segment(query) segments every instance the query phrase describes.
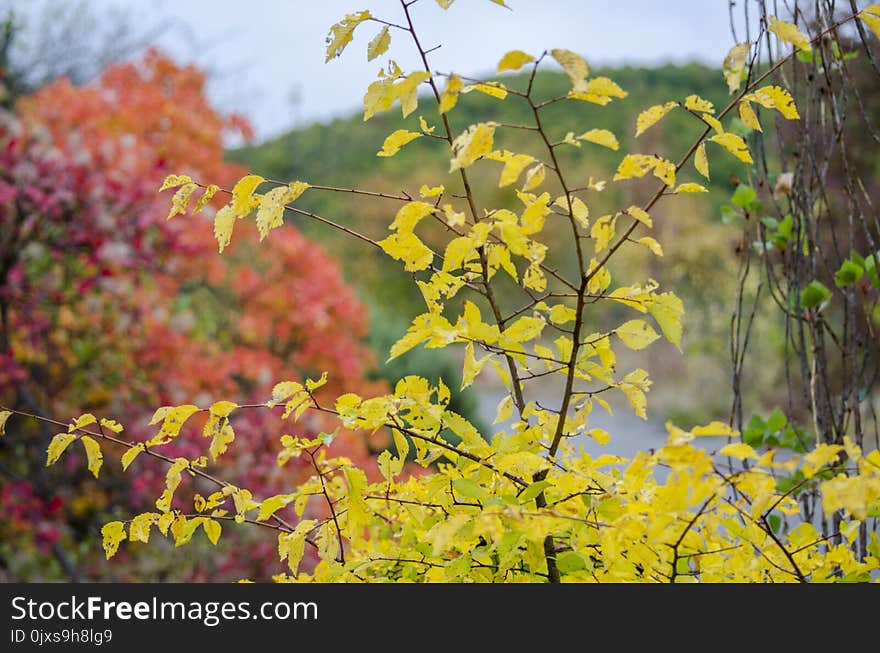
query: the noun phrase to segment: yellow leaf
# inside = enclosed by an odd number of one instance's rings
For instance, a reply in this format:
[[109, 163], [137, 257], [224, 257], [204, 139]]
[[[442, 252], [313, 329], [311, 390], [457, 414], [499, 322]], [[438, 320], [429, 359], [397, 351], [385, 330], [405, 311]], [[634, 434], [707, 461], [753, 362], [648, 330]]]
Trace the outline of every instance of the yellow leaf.
[[550, 52], [551, 55], [563, 69], [568, 76], [572, 83], [573, 88], [573, 92], [586, 92], [586, 78], [589, 74], [589, 68], [585, 60], [578, 54], [566, 49], [552, 49]]
[[540, 163], [529, 170], [526, 174], [524, 185], [522, 186], [523, 191], [530, 191], [542, 184], [545, 179], [546, 173], [544, 164]]
[[419, 116], [420, 129], [421, 129], [423, 133], [431, 134], [435, 131], [435, 127], [430, 127], [422, 116]]
[[143, 443], [140, 443], [130, 448], [123, 454], [121, 461], [124, 472], [127, 468], [140, 453], [146, 449]]
[[423, 184], [419, 192], [420, 197], [425, 198], [438, 197], [436, 196], [442, 195], [445, 189], [443, 185], [433, 187], [429, 187]]
[[588, 293], [593, 294], [603, 292], [610, 286], [612, 278], [610, 272], [606, 266], [602, 266], [597, 269], [598, 261], [592, 257], [588, 270], [591, 277], [588, 283]]
[[614, 330], [616, 334], [630, 349], [637, 350], [643, 349], [658, 339], [659, 335], [656, 332], [648, 323], [643, 320], [629, 320]]
[[367, 121], [376, 113], [390, 109], [394, 102], [397, 98], [399, 89], [395, 87], [394, 80], [389, 77], [383, 77], [371, 83], [368, 87], [363, 99], [364, 109], [364, 115], [363, 120]]
[[770, 15], [768, 29], [775, 34], [780, 40], [793, 45], [800, 50], [811, 51], [810, 39], [805, 35], [793, 24], [785, 21], [781, 21]]
[[610, 215], [605, 215], [596, 219], [592, 226], [590, 235], [595, 241], [595, 252], [597, 254], [607, 248], [609, 243], [614, 237], [616, 233], [616, 219]]
[[674, 191], [676, 193], [704, 193], [709, 191], [705, 187], [700, 184], [694, 183], [683, 183], [678, 186]]
[[659, 158], [653, 172], [654, 176], [664, 182], [667, 186], [672, 187], [675, 185], [676, 173], [676, 167], [674, 163], [665, 159]]
[[445, 204], [443, 207], [444, 214], [447, 224], [452, 227], [459, 227], [465, 224], [466, 216], [463, 212], [459, 212], [455, 211], [451, 204]]
[[609, 433], [603, 429], [599, 428], [594, 428], [587, 431], [587, 435], [590, 437], [600, 445], [605, 445], [612, 439]]
[[526, 53], [520, 50], [513, 50], [506, 53], [499, 62], [497, 68], [498, 73], [509, 70], [513, 71], [518, 70], [524, 65], [535, 60], [533, 56]]
[[270, 519], [278, 510], [287, 505], [296, 498], [296, 494], [286, 494], [271, 497], [266, 499], [260, 504], [259, 511], [256, 521], [261, 522]]
[[423, 202], [414, 201], [406, 204], [398, 210], [393, 221], [389, 227], [389, 229], [397, 231], [399, 235], [411, 234], [422, 219], [435, 211], [433, 205]]
[[236, 217], [245, 217], [254, 207], [254, 193], [257, 187], [266, 180], [258, 175], [247, 175], [238, 181], [235, 185], [232, 192], [232, 210]]
[[102, 543], [107, 559], [110, 559], [117, 552], [119, 544], [127, 537], [125, 531], [124, 524], [120, 521], [114, 521], [108, 523], [103, 526], [101, 531], [103, 539]]
[[585, 202], [577, 197], [572, 197], [570, 205], [572, 217], [576, 220], [581, 227], [585, 229], [589, 227], [589, 223], [588, 219], [589, 215], [589, 210]]
[[267, 404], [267, 406], [272, 407], [295, 394], [301, 392], [303, 388], [302, 384], [294, 381], [284, 381], [278, 383], [273, 387], [272, 398]]
[[448, 244], [445, 251], [442, 269], [445, 273], [462, 268], [469, 261], [476, 257], [477, 254], [473, 240], [465, 236], [452, 239]]
[[117, 434], [123, 431], [124, 429], [123, 425], [113, 420], [102, 418], [100, 421], [100, 425], [105, 428], [106, 428], [112, 432]]
[[694, 164], [697, 171], [707, 179], [709, 179], [709, 171], [707, 155], [706, 154], [705, 143], [700, 143], [695, 153]]
[[149, 543], [150, 529], [154, 522], [159, 516], [157, 513], [142, 513], [133, 518], [129, 526], [129, 540], [133, 542], [138, 541], [145, 543]]
[[495, 151], [486, 155], [487, 159], [504, 163], [498, 186], [503, 187], [511, 184], [517, 181], [522, 172], [527, 166], [535, 161], [534, 157], [526, 154], [516, 154], [509, 151], [505, 150], [501, 152]]
[[730, 153], [740, 160], [746, 163], [753, 163], [748, 147], [743, 139], [739, 136], [729, 132], [714, 135], [709, 140], [720, 145]]
[[164, 512], [159, 518], [157, 522], [157, 527], [163, 535], [167, 535], [168, 530], [171, 524], [175, 518], [175, 514], [171, 512]]
[[194, 183], [185, 184], [177, 190], [172, 198], [172, 207], [166, 218], [166, 220], [171, 218], [178, 214], [185, 214], [190, 199], [193, 193], [198, 187], [198, 185]]
[[626, 213], [638, 221], [650, 228], [652, 228], [653, 224], [649, 214], [644, 210], [636, 206], [631, 206], [627, 209]]
[[493, 424], [503, 423], [510, 419], [513, 409], [513, 403], [511, 395], [505, 395], [502, 400], [498, 404], [496, 410], [496, 415]]
[[173, 495], [181, 480], [181, 472], [189, 466], [189, 461], [184, 458], [177, 458], [173, 464], [171, 465], [166, 473], [165, 490], [155, 504], [157, 508], [163, 513], [171, 511], [171, 503]]
[[260, 197], [259, 204], [255, 220], [259, 233], [261, 242], [267, 236], [270, 230], [279, 227], [283, 225], [283, 217], [285, 206], [291, 200], [292, 190], [287, 186], [280, 186], [272, 189]]
[[47, 449], [47, 459], [46, 466], [50, 466], [56, 462], [69, 444], [76, 439], [75, 435], [68, 433], [57, 433], [52, 439]]
[[462, 381], [461, 388], [462, 390], [471, 385], [475, 379], [479, 374], [486, 363], [491, 358], [491, 354], [487, 355], [480, 359], [476, 359], [474, 352], [474, 347], [473, 343], [469, 341], [466, 346], [462, 374]]
[[530, 478], [535, 474], [550, 467], [550, 463], [538, 454], [526, 451], [508, 454], [500, 456], [495, 459], [496, 466], [501, 470], [516, 474], [525, 478]]
[[340, 55], [347, 45], [351, 42], [355, 28], [360, 24], [372, 17], [370, 11], [360, 11], [360, 12], [348, 14], [339, 22], [331, 26], [330, 31], [326, 39], [327, 44], [325, 63]]
[[758, 459], [759, 457], [752, 447], [744, 443], [732, 443], [723, 447], [718, 451], [719, 455], [729, 456], [741, 460], [748, 458]]
[[710, 114], [704, 113], [700, 115], [702, 119], [719, 134], [725, 133], [723, 126], [719, 120]]
[[233, 230], [236, 216], [230, 203], [220, 209], [215, 215], [214, 222], [214, 234], [219, 246], [219, 251], [222, 255], [223, 251], [229, 244]]
[[668, 341], [676, 345], [680, 350], [680, 343], [682, 335], [682, 328], [681, 321], [684, 311], [683, 303], [674, 293], [668, 292], [654, 296], [648, 307], [648, 312], [654, 317]]
[[204, 208], [213, 198], [219, 189], [219, 187], [215, 184], [210, 184], [205, 190], [204, 192], [197, 202], [195, 207], [192, 213], [200, 213]]
[[535, 197], [532, 195], [519, 194], [521, 199], [526, 203], [526, 207], [521, 216], [522, 233], [526, 235], [532, 235], [540, 232], [543, 228], [545, 221], [545, 217], [550, 213], [550, 209], [548, 205], [550, 197], [549, 193], [545, 192], [540, 196], [533, 200], [524, 199]]
[[395, 85], [394, 92], [400, 101], [403, 118], [405, 118], [417, 109], [418, 102], [417, 95], [418, 87], [420, 84], [431, 77], [430, 73], [417, 71], [406, 76], [406, 78]]
[[384, 140], [383, 147], [376, 155], [380, 157], [388, 157], [393, 156], [399, 151], [401, 147], [414, 140], [421, 137], [422, 133], [407, 131], [409, 130], [401, 129], [395, 131]]
[[220, 417], [221, 418], [228, 417], [234, 409], [239, 408], [236, 403], [228, 401], [218, 401], [211, 405], [209, 411], [212, 416]]
[[670, 111], [675, 107], [679, 106], [679, 102], [668, 102], [664, 104], [653, 106], [641, 112], [637, 119], [637, 123], [636, 138], [665, 116]]
[[651, 237], [646, 237], [638, 238], [637, 242], [643, 245], [649, 249], [653, 253], [658, 257], [662, 257], [663, 253], [662, 248], [658, 241]]
[[471, 126], [454, 140], [452, 146], [453, 158], [451, 159], [449, 172], [468, 167], [481, 157], [491, 152], [494, 138], [495, 123], [480, 123]]
[[691, 431], [692, 435], [699, 437], [739, 437], [739, 432], [726, 423], [718, 421], [713, 421], [706, 425], [694, 427]]
[[536, 317], [524, 316], [519, 318], [504, 330], [503, 334], [503, 338], [511, 342], [517, 343], [521, 343], [535, 339], [539, 337], [546, 323], [542, 318]]
[[503, 100], [507, 97], [508, 93], [505, 86], [498, 82], [484, 82], [466, 86], [461, 89], [461, 93], [468, 93], [472, 91], [477, 91], [495, 98]]
[[92, 413], [85, 413], [77, 418], [68, 425], [68, 432], [71, 433], [77, 430], [96, 423], [98, 421]]
[[0, 438], [5, 434], [5, 429], [7, 421], [13, 413], [10, 411], [4, 410], [0, 412]]
[[757, 102], [766, 108], [772, 108], [777, 110], [785, 118], [790, 120], [799, 119], [800, 117], [791, 94], [787, 90], [777, 86], [767, 86], [757, 90], [752, 94]]
[[325, 370], [317, 380], [310, 379], [306, 379], [305, 384], [308, 391], [312, 392], [326, 385], [328, 378], [328, 374]]
[[391, 38], [389, 32], [389, 26], [385, 25], [368, 44], [368, 61], [371, 61], [387, 51], [391, 41]]
[[451, 74], [448, 79], [441, 97], [439, 109], [440, 113], [445, 113], [452, 109], [456, 104], [460, 93], [463, 87], [463, 83], [459, 76], [455, 74]]
[[715, 110], [714, 105], [709, 101], [697, 95], [690, 95], [685, 98], [685, 103], [684, 105], [686, 109], [697, 112], [704, 112], [714, 114]]
[[304, 553], [305, 544], [305, 540], [309, 532], [314, 529], [317, 524], [317, 520], [307, 519], [299, 522], [292, 533], [283, 533], [279, 535], [278, 542], [278, 548], [279, 556], [281, 561], [287, 560], [288, 565], [292, 573], [297, 573], [301, 559]]
[[191, 182], [192, 180], [188, 175], [180, 175], [170, 174], [165, 179], [159, 190], [159, 193], [167, 189], [181, 186]]
[[635, 414], [643, 419], [647, 419], [647, 402], [645, 394], [651, 383], [646, 372], [641, 369], [637, 369], [625, 376], [623, 380], [618, 387], [624, 394], [632, 407]]
[[556, 324], [563, 324], [575, 320], [577, 316], [577, 312], [573, 309], [563, 304], [558, 304], [553, 306], [548, 315], [549, 319]]
[[877, 38], [880, 39], [880, 5], [871, 5], [859, 14], [859, 18], [869, 27]]
[[757, 116], [753, 109], [751, 107], [748, 101], [742, 100], [738, 106], [738, 110], [740, 118], [745, 125], [758, 131], [763, 131]]
[[627, 154], [619, 165], [613, 179], [614, 181], [623, 180], [631, 178], [641, 178], [655, 167], [657, 158], [650, 155], [638, 154]]
[[399, 234], [395, 233], [377, 244], [391, 257], [404, 262], [406, 271], [414, 272], [428, 268], [432, 263], [434, 254], [414, 233]]
[[207, 537], [212, 544], [216, 545], [221, 535], [222, 527], [220, 523], [213, 519], [205, 519], [202, 523], [203, 529]]
[[88, 463], [88, 469], [97, 479], [103, 462], [103, 457], [99, 443], [87, 435], [83, 435], [80, 439], [85, 449]]
[[624, 98], [629, 94], [622, 89], [613, 81], [606, 77], [597, 77], [587, 82], [582, 91], [573, 91], [568, 94], [568, 97], [597, 104], [603, 106], [611, 102], [612, 98]]
[[189, 418], [193, 414], [199, 410], [197, 406], [193, 405], [180, 405], [182, 406], [172, 407], [167, 411], [163, 415], [162, 425], [157, 435], [148, 442], [148, 446], [153, 446], [164, 443], [178, 436], [183, 425]]
[[216, 461], [218, 457], [225, 453], [230, 443], [234, 441], [235, 436], [234, 431], [226, 418], [219, 421], [217, 427], [213, 430], [213, 434], [212, 440], [209, 446], [209, 450], [212, 460]]
[[592, 129], [576, 137], [580, 140], [583, 140], [604, 146], [615, 151], [619, 150], [619, 143], [616, 137], [611, 131], [604, 129]]
[[750, 42], [744, 42], [733, 47], [726, 56], [723, 62], [723, 75], [731, 94], [741, 87], [742, 79], [742, 75], [750, 49]]
[[346, 526], [348, 536], [353, 542], [361, 539], [363, 529], [369, 521], [369, 513], [363, 495], [368, 483], [365, 473], [358, 468], [347, 467], [343, 471], [348, 488], [348, 508]]

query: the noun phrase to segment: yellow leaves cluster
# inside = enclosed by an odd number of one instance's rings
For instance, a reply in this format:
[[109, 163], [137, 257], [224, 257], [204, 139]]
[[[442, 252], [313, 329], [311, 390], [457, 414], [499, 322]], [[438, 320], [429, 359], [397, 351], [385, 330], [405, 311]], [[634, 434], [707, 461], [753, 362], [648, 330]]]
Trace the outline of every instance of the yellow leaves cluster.
[[[379, 247], [413, 273], [427, 307], [388, 352], [393, 359], [415, 348], [462, 347], [462, 389], [493, 369], [507, 392], [496, 405], [496, 432], [487, 435], [449, 408], [450, 392], [445, 383], [407, 375], [391, 393], [366, 398], [350, 392], [320, 406], [324, 413], [336, 413], [341, 427], [373, 433], [387, 429], [396, 445], [377, 456], [375, 470], [358, 469], [347, 460], [326, 458], [332, 436], [281, 436], [277, 464], [307, 455], [317, 473], [293, 491], [258, 500], [246, 489], [225, 485], [208, 498], [195, 498], [196, 517], [186, 517], [170, 506], [184, 472], [193, 474], [204, 461], [174, 460], [154, 512], [136, 516], [125, 533], [124, 523], [109, 523], [104, 534], [108, 556], [125, 539], [147, 542], [153, 525], [181, 545], [200, 527], [216, 543], [223, 503], [232, 499], [236, 522], [271, 522], [279, 526], [278, 553], [296, 580], [330, 581], [395, 577], [401, 580], [545, 580], [548, 570], [544, 546], [549, 536], [559, 545], [555, 562], [565, 581], [793, 580], [801, 573], [780, 550], [780, 542], [811, 578], [824, 580], [877, 567], [876, 555], [861, 563], [841, 549], [823, 548], [808, 525], [769, 536], [769, 518], [796, 513], [796, 500], [780, 491], [781, 476], [798, 472], [821, 493], [826, 510], [845, 510], [854, 520], [841, 526], [842, 537], [853, 537], [854, 523], [878, 511], [877, 462], [849, 445], [819, 447], [803, 457], [782, 462], [744, 442], [727, 424], [715, 422], [686, 431], [670, 425], [666, 445], [628, 460], [610, 455], [591, 456], [580, 446], [586, 438], [605, 445], [612, 435], [591, 423], [595, 406], [613, 411], [604, 391], [618, 395], [644, 420], [651, 380], [646, 369], [617, 371], [619, 346], [640, 352], [662, 337], [681, 349], [683, 304], [672, 292], [659, 292], [655, 281], [613, 287], [608, 250], [617, 251], [619, 220], [628, 216], [650, 230], [653, 216], [636, 205], [593, 218], [583, 192], [601, 192], [606, 182], [590, 179], [572, 193], [555, 189], [557, 161], [542, 163], [540, 154], [502, 149], [498, 122], [478, 122], [453, 138], [449, 172], [465, 171], [482, 158], [501, 164], [498, 188], [511, 187], [522, 206], [493, 209], [455, 206], [458, 181], [420, 187], [418, 201], [403, 201]], [[229, 243], [235, 222], [256, 209], [261, 238], [282, 223], [284, 208], [309, 187], [300, 182], [257, 193], [264, 178], [249, 174], [232, 189], [232, 201], [215, 215], [215, 231], [221, 250]], [[578, 238], [588, 234], [595, 249], [582, 261], [580, 295], [548, 285], [547, 246], [536, 239], [550, 221], [570, 218]], [[752, 160], [744, 139], [725, 130], [712, 102], [694, 94], [646, 109], [637, 118], [636, 137], [680, 107], [706, 122], [713, 142], [745, 163]], [[400, 102], [404, 117], [416, 110], [418, 89], [431, 76], [426, 72], [404, 73], [392, 60], [364, 96], [364, 120]], [[587, 62], [575, 52], [557, 48], [549, 52], [572, 83], [568, 98], [603, 105], [627, 95], [612, 79], [591, 76]], [[618, 181], [654, 175], [674, 194], [707, 192], [701, 183], [676, 183], [677, 165], [659, 155], [626, 153], [613, 178]], [[499, 271], [528, 290], [534, 302], [500, 320], [490, 300], [456, 298], [461, 289], [488, 285]], [[525, 378], [564, 374], [576, 389], [565, 415], [520, 395]], [[768, 85], [743, 95], [737, 110], [745, 125], [760, 130], [756, 106], [779, 111], [787, 119], [799, 118], [790, 93]], [[311, 394], [326, 381], [281, 381], [265, 406], [284, 405], [283, 417], [297, 419], [316, 404]], [[122, 459], [126, 468], [142, 450], [174, 439], [196, 406], [160, 408], [152, 423], [163, 423], [154, 440], [128, 448]], [[204, 430], [214, 460], [234, 443], [229, 417], [240, 408], [230, 401], [212, 404]], [[477, 92], [502, 100], [514, 92], [498, 82], [466, 83], [451, 73], [440, 96], [440, 114], [451, 111], [462, 93]], [[641, 315], [621, 318], [586, 337], [579, 329], [591, 319], [589, 305], [607, 299]], [[373, 16], [360, 11], [330, 28], [327, 59], [334, 58], [351, 42], [355, 29]], [[740, 43], [725, 58], [723, 74], [731, 92], [741, 87], [750, 45]], [[586, 142], [617, 151], [621, 144], [610, 130], [569, 131], [559, 143], [580, 147]], [[400, 129], [388, 135], [377, 155], [386, 158], [434, 129], [420, 118], [421, 131]], [[198, 185], [186, 176], [171, 176], [162, 188], [176, 188], [171, 216], [185, 212]], [[514, 49], [499, 60], [498, 73], [520, 70], [537, 59]], [[366, 47], [369, 61], [385, 54], [391, 42], [388, 26], [384, 24]], [[789, 23], [771, 21], [771, 31], [801, 49], [807, 38]], [[56, 460], [90, 418], [84, 416], [49, 446]], [[441, 245], [416, 235], [429, 217], [451, 233]], [[307, 506], [325, 496], [336, 512], [334, 519], [304, 519]], [[315, 547], [322, 562], [310, 572], [299, 570], [306, 546]], [[694, 148], [694, 168], [709, 178], [705, 141]], [[649, 236], [634, 237], [626, 237], [662, 257], [661, 243]], [[91, 467], [100, 467], [100, 453], [82, 436]], [[299, 520], [288, 527], [278, 514], [289, 505]], [[410, 460], [426, 469], [418, 475], [405, 474]], [[218, 189], [209, 187], [200, 201], [206, 204]], [[869, 6], [862, 20], [880, 20]], [[842, 466], [843, 454], [859, 474]], [[446, 9], [453, 0], [436, 0]]]
[[[356, 13], [347, 14], [342, 20], [332, 26], [326, 40], [327, 44], [325, 63], [339, 56], [352, 39], [356, 28], [365, 21], [373, 17], [369, 11], [361, 11]], [[370, 45], [371, 53], [370, 60], [388, 48], [386, 42], [382, 49], [382, 38], [376, 43]]]

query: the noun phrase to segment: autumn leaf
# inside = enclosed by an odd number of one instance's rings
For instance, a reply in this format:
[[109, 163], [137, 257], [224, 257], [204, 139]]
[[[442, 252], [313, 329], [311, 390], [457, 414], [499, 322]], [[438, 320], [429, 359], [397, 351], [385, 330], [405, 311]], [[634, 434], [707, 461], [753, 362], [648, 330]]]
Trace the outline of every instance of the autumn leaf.
[[499, 62], [497, 68], [497, 72], [500, 73], [506, 71], [515, 71], [520, 69], [524, 65], [535, 60], [533, 56], [526, 53], [520, 50], [513, 50], [506, 53]]

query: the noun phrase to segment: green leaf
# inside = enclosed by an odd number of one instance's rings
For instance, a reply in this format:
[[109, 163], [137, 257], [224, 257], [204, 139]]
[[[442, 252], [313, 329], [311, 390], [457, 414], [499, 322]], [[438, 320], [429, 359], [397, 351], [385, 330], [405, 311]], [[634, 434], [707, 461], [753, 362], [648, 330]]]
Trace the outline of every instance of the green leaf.
[[768, 515], [768, 522], [771, 529], [773, 533], [779, 535], [782, 523], [782, 520], [780, 516], [775, 514]]
[[753, 414], [749, 421], [747, 427], [742, 434], [743, 441], [753, 447], [761, 446], [764, 440], [764, 436], [767, 429], [767, 426], [763, 419], [757, 414]]
[[857, 263], [851, 260], [845, 260], [835, 274], [835, 284], [838, 288], [847, 286], [858, 282], [863, 276], [865, 271], [863, 267]]
[[830, 290], [818, 280], [814, 280], [805, 288], [800, 292], [800, 307], [807, 309], [814, 308], [818, 306], [830, 296]]
[[784, 429], [788, 422], [787, 418], [781, 410], [777, 406], [768, 418], [766, 424], [766, 430], [772, 433], [780, 432]]
[[743, 222], [742, 216], [734, 207], [727, 205], [723, 205], [721, 208], [721, 220], [723, 224], [739, 226]]
[[588, 568], [588, 564], [583, 555], [574, 551], [567, 551], [558, 555], [557, 560], [557, 566], [561, 574], [572, 573], [578, 571], [583, 570]]
[[520, 503], [526, 503], [533, 500], [545, 489], [553, 485], [551, 481], [543, 480], [532, 484], [523, 491], [519, 496]]
[[750, 186], [743, 184], [739, 184], [731, 197], [731, 202], [735, 205], [745, 210], [756, 198], [756, 192]]
[[463, 497], [478, 500], [478, 501], [487, 497], [487, 490], [473, 481], [463, 478], [454, 480], [452, 483], [453, 488], [457, 494]]

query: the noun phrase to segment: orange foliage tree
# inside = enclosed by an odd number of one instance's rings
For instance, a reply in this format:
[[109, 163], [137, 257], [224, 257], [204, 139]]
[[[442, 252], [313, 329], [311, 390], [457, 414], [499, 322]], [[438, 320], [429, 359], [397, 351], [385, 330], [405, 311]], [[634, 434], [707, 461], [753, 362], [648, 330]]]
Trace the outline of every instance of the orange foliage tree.
[[[230, 183], [247, 171], [222, 159], [224, 134], [251, 135], [245, 119], [216, 112], [206, 98], [204, 73], [151, 50], [138, 62], [109, 66], [96, 83], [80, 88], [62, 79], [19, 101], [14, 114], [4, 114], [0, 133], [3, 161], [0, 171], [0, 321], [0, 353], [4, 358], [0, 390], [3, 401], [36, 413], [63, 414], [80, 411], [136, 415], [129, 432], [145, 434], [155, 405], [179, 404], [186, 398], [263, 397], [278, 377], [297, 378], [326, 369], [334, 380], [370, 390], [364, 376], [373, 360], [361, 341], [366, 331], [365, 312], [333, 259], [289, 225], [268, 243], [272, 255], [252, 256], [258, 233], [244, 229], [227, 256], [219, 257], [210, 230], [167, 219], [167, 204], [155, 194], [156, 185], [173, 169]], [[69, 577], [99, 573], [89, 562], [91, 551], [75, 546], [114, 506], [141, 502], [165, 476], [143, 459], [134, 463], [138, 475], [125, 494], [106, 492], [116, 479], [98, 482], [83, 474], [75, 456], [65, 470], [71, 482], [50, 491], [45, 470], [36, 464], [52, 433], [36, 428], [16, 445], [4, 438], [2, 496], [6, 523], [3, 539], [20, 551], [22, 542], [36, 543], [43, 553], [53, 552]], [[253, 412], [236, 421], [236, 432], [248, 441], [228, 461], [249, 484], [270, 493], [285, 483], [300, 482], [312, 473], [306, 460], [279, 467], [270, 444], [280, 437], [279, 425]], [[354, 461], [370, 455], [362, 437], [339, 432], [340, 445]], [[173, 455], [196, 455], [200, 427], [176, 440]], [[272, 560], [272, 555], [228, 555], [228, 571], [238, 577], [251, 559]], [[170, 562], [176, 573], [198, 578], [200, 569]], [[314, 435], [330, 427], [317, 417], [306, 426]], [[63, 497], [66, 515], [57, 515]]]

